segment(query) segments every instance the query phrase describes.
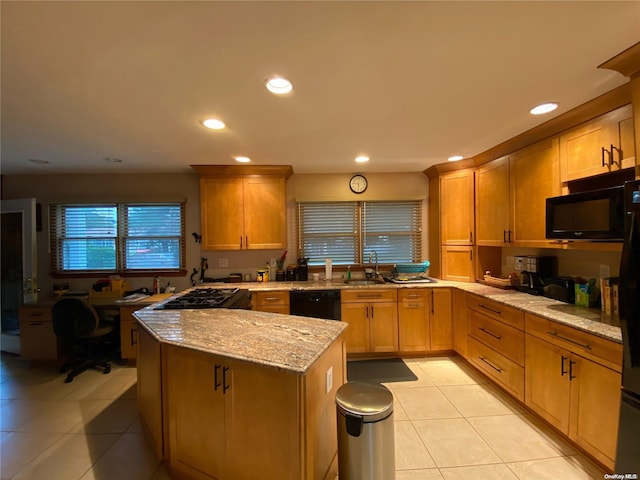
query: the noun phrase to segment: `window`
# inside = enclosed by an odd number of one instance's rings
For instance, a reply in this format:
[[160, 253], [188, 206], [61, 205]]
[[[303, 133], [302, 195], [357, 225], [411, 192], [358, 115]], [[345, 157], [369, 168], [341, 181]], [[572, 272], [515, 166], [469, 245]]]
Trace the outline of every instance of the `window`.
[[298, 202], [298, 244], [304, 258], [309, 258], [309, 265], [323, 265], [326, 258], [332, 258], [333, 265], [343, 265], [368, 263], [368, 256], [373, 250], [377, 253], [379, 264], [422, 262], [422, 201], [399, 201], [391, 202]]
[[53, 272], [61, 273], [105, 272], [139, 272], [178, 271], [184, 268], [185, 263], [184, 204], [178, 203], [161, 204], [75, 205], [51, 205], [50, 216], [52, 264]]

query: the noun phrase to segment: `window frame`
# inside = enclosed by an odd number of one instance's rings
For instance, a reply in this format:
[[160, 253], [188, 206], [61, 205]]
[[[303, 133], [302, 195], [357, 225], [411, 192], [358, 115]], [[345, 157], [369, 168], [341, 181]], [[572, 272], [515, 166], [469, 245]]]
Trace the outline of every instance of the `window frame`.
[[[186, 202], [130, 202], [128, 203], [84, 203], [80, 204], [64, 203], [49, 205], [50, 261], [50, 273], [53, 278], [70, 277], [83, 278], [117, 274], [132, 277], [139, 277], [160, 274], [164, 276], [183, 276], [187, 273], [186, 266]], [[115, 241], [115, 269], [88, 269], [68, 270], [63, 269], [64, 255], [62, 244], [64, 240], [63, 234], [64, 222], [62, 218], [67, 208], [84, 208], [113, 207], [116, 211], [116, 233], [114, 237]], [[179, 266], [175, 268], [125, 268], [127, 256], [126, 250], [127, 240], [137, 238], [145, 239], [150, 238], [166, 239], [172, 238], [177, 240], [179, 252], [178, 257]], [[176, 236], [168, 235], [142, 237], [132, 236], [128, 230], [127, 212], [130, 207], [143, 207], [145, 206], [152, 207], [171, 206], [180, 208], [180, 234]], [[94, 238], [92, 237], [77, 237], [81, 238]]]
[[[311, 257], [305, 249], [305, 238], [321, 238], [322, 236], [331, 238], [331, 232], [324, 231], [320, 233], [308, 234], [304, 232], [305, 210], [313, 207], [319, 211], [337, 205], [343, 206], [352, 205], [354, 209], [355, 222], [353, 235], [355, 239], [355, 245], [353, 251], [354, 262], [346, 262], [332, 258], [334, 265], [338, 267], [350, 265], [357, 267], [369, 265], [368, 256], [372, 248], [367, 245], [367, 237], [374, 235], [378, 232], [367, 232], [365, 211], [372, 206], [383, 204], [404, 204], [411, 209], [410, 213], [416, 228], [407, 232], [393, 231], [385, 232], [391, 237], [409, 237], [411, 246], [410, 253], [413, 259], [400, 262], [391, 262], [380, 259], [380, 264], [422, 262], [423, 247], [423, 218], [424, 204], [423, 200], [394, 200], [364, 201], [300, 201], [296, 202], [297, 220], [296, 232], [299, 250], [302, 257]], [[324, 258], [315, 260], [309, 259], [309, 266], [318, 267], [324, 264]], [[332, 213], [322, 213], [327, 219], [327, 226]], [[342, 232], [332, 232], [339, 236]]]

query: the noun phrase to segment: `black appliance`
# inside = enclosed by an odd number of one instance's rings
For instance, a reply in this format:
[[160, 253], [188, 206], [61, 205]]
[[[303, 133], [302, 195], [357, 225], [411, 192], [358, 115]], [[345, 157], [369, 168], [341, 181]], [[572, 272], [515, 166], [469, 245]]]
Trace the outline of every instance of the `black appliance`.
[[298, 258], [297, 263], [297, 280], [302, 281], [307, 281], [308, 279], [308, 258]]
[[624, 188], [625, 210], [625, 230], [619, 277], [619, 306], [623, 345], [623, 366], [621, 404], [615, 470], [619, 473], [640, 473], [640, 440], [638, 436], [640, 429], [640, 263], [640, 179], [625, 183]]
[[324, 319], [337, 320], [341, 320], [341, 297], [339, 289], [329, 289], [325, 290], [290, 290], [290, 314], [294, 315]]
[[196, 309], [219, 308], [246, 309], [251, 308], [251, 295], [248, 289], [232, 288], [220, 288], [207, 287], [203, 288], [197, 288], [171, 299], [155, 308], [158, 310], [165, 309]]
[[567, 303], [574, 304], [575, 302], [575, 282], [573, 278], [569, 277], [547, 277], [542, 280], [544, 284], [542, 294], [543, 296]]
[[624, 232], [624, 187], [615, 187], [548, 198], [546, 200], [546, 239], [552, 239], [606, 241], [622, 241]]

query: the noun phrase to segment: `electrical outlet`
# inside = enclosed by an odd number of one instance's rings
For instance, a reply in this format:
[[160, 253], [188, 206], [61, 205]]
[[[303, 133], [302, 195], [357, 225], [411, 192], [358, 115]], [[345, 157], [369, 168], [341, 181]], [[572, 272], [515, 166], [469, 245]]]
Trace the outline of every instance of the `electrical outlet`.
[[602, 278], [610, 277], [611, 275], [611, 270], [610, 265], [601, 265], [603, 264], [599, 265], [599, 277]]
[[277, 264], [276, 258], [271, 258], [270, 261], [270, 267], [274, 268], [278, 265]]
[[507, 256], [506, 259], [506, 265], [508, 269], [513, 269], [515, 266], [515, 257], [513, 256]]
[[219, 258], [218, 263], [218, 267], [221, 268], [225, 268], [229, 266], [229, 259], [227, 258]]
[[328, 367], [330, 368], [326, 371], [326, 392], [324, 393], [328, 394], [331, 390], [333, 385], [333, 371], [332, 367]]

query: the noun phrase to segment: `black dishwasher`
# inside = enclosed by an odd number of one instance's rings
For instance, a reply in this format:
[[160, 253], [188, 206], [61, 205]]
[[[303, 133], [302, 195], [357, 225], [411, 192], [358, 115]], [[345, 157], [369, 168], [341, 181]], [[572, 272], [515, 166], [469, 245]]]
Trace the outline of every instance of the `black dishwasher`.
[[326, 289], [322, 290], [290, 290], [290, 314], [294, 315], [324, 319], [341, 320], [341, 298], [339, 289]]

